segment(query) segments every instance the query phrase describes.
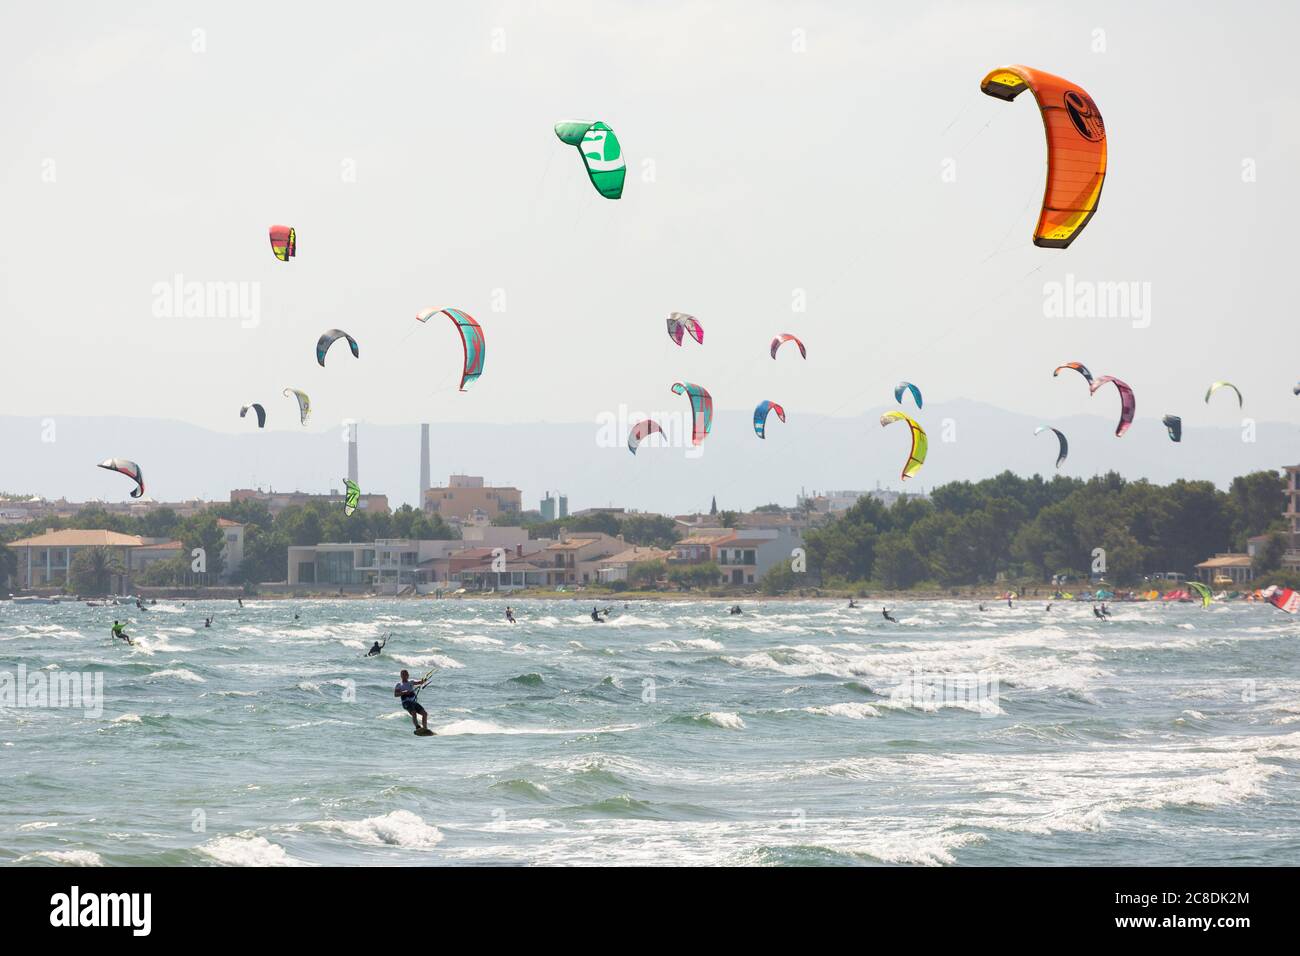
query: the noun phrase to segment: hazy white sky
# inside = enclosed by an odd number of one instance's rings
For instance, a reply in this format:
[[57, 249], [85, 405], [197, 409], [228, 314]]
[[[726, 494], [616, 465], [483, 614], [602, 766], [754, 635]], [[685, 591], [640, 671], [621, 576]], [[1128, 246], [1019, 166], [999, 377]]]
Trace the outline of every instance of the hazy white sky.
[[[966, 397], [1041, 416], [1116, 412], [1049, 370], [1070, 359], [1133, 384], [1141, 417], [1177, 407], [1189, 423], [1228, 425], [1241, 417], [1232, 402], [1200, 402], [1210, 380], [1234, 380], [1259, 419], [1295, 416], [1294, 267], [1300, 143], [1293, 43], [1300, 21], [1295, 4], [562, 2], [328, 4], [275, 2], [8, 4], [0, 14], [1, 314], [6, 341], [0, 415], [157, 415], [234, 432], [243, 401], [262, 400], [278, 428], [299, 427], [283, 386], [307, 389], [321, 430], [349, 417], [373, 422], [589, 420], [618, 406], [676, 408], [667, 386], [682, 378], [710, 387], [720, 408], [750, 408], [763, 397], [795, 409], [847, 416], [887, 401], [901, 377], [922, 385], [927, 401]], [[992, 66], [1018, 62], [1064, 75], [1090, 91], [1105, 117], [1111, 161], [1099, 212], [1070, 250], [1035, 249], [1030, 240], [1043, 187], [1045, 143], [1030, 97], [1008, 104], [979, 94], [979, 81]], [[1150, 283], [1150, 326], [1125, 318], [1047, 318], [1043, 287], [1070, 274], [1080, 281]], [[630, 167], [623, 200], [605, 201], [590, 188], [576, 152], [555, 140], [552, 123], [571, 116], [605, 120], [619, 133]], [[155, 317], [154, 285], [184, 279], [258, 284], [261, 319]], [[453, 304], [478, 317], [488, 336], [486, 372], [467, 394], [455, 393], [461, 348], [450, 324], [417, 326], [416, 311]], [[705, 347], [671, 345], [663, 321], [671, 310], [694, 312], [706, 326]], [[360, 340], [360, 362], [337, 346], [324, 370], [313, 359], [316, 336], [337, 325]], [[286, 265], [272, 259], [266, 228], [277, 221], [297, 227], [299, 256]], [[810, 354], [770, 360], [766, 345], [781, 330], [800, 334]], [[807, 312], [793, 312], [794, 289], [806, 290]]]

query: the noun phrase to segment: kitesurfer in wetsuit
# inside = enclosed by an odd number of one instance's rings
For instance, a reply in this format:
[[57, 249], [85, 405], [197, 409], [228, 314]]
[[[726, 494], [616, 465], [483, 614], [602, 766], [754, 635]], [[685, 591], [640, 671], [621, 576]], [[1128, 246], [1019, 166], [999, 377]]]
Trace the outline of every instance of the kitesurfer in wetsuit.
[[886, 608], [882, 608], [882, 614], [884, 618], [888, 621], [892, 622], [897, 623], [897, 620], [889, 612]]
[[121, 639], [133, 647], [133, 640], [125, 633], [124, 629], [125, 625], [115, 619], [112, 629], [112, 635], [114, 639]]
[[985, 612], [986, 610], [985, 605], [981, 602], [979, 605], [979, 611], [981, 612]]
[[212, 617], [206, 617], [204, 627], [206, 628], [210, 628], [212, 623]]
[[732, 615], [738, 615], [743, 613], [743, 612], [739, 605], [735, 605], [730, 609], [729, 613]]
[[1098, 618], [1098, 619], [1102, 619], [1103, 616], [1095, 604], [1092, 609], [1094, 616]]
[[512, 624], [517, 623], [515, 618], [511, 607], [508, 605], [505, 611], [505, 616], [508, 622]]
[[591, 617], [592, 621], [600, 623], [604, 623], [604, 619], [601, 617], [600, 613], [597, 608], [593, 606], [593, 609], [591, 613]]
[[379, 642], [374, 642], [372, 646], [368, 651], [367, 656], [378, 656], [386, 645], [388, 637], [386, 634], [382, 644]]
[[1102, 618], [1109, 618], [1110, 614], [1105, 602], [1102, 602], [1100, 610]]
[[858, 608], [853, 598], [851, 597], [848, 602], [847, 608], [854, 609]]
[[[394, 687], [394, 697], [400, 698], [402, 707], [411, 717], [416, 730], [427, 730], [427, 712], [418, 702], [417, 691], [426, 684], [426, 680], [411, 681], [407, 670], [403, 669], [400, 673], [400, 680]], [[417, 714], [421, 719], [417, 721]]]
[[1050, 602], [1046, 605], [1046, 611], [1049, 612], [1052, 610], [1053, 604], [1054, 603]]
[[238, 604], [238, 605], [241, 609], [243, 606], [242, 598], [237, 598]]

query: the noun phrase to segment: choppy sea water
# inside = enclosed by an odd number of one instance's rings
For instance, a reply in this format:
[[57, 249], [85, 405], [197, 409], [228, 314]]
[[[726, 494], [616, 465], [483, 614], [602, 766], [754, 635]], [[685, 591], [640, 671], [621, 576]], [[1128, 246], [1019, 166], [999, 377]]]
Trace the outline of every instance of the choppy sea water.
[[[593, 624], [588, 603], [519, 601], [516, 626], [504, 621], [505, 601], [388, 601], [161, 603], [151, 610], [0, 604], [0, 671], [34, 686], [62, 674], [103, 675], [103, 714], [5, 700], [0, 712], [0, 863], [31, 865], [609, 864], [776, 865], [1284, 865], [1300, 861], [1300, 622], [1265, 605], [1113, 605], [1110, 621], [1096, 620], [1089, 605], [992, 605], [982, 614], [971, 602], [915, 602], [893, 606], [898, 625], [883, 620], [876, 604], [857, 610], [823, 602], [743, 602], [744, 615], [710, 602], [618, 603], [608, 624]], [[438, 736], [419, 739], [391, 693], [401, 667], [436, 674], [422, 698]], [[113, 617], [129, 616], [134, 649], [110, 641]], [[366, 648], [391, 633], [384, 655], [366, 659]]]

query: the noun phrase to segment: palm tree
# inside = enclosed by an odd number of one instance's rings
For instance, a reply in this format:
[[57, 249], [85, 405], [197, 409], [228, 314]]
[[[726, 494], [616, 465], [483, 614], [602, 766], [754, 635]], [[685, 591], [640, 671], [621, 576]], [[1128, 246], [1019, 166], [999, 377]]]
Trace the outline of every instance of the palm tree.
[[77, 593], [97, 596], [107, 594], [111, 590], [114, 576], [125, 573], [120, 561], [111, 549], [101, 546], [97, 546], [80, 550], [72, 560], [68, 575], [68, 582]]

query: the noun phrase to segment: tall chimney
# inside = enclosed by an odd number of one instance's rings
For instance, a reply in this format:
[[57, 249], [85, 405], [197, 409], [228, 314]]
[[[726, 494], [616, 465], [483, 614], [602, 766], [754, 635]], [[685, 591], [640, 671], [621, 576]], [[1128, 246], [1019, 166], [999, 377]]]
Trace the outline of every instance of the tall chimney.
[[430, 457], [429, 434], [429, 424], [421, 424], [420, 476], [420, 482], [418, 507], [422, 508], [424, 503], [425, 495], [430, 486]]
[[359, 484], [358, 473], [357, 425], [355, 422], [350, 425], [350, 433], [348, 445], [348, 476], [350, 480]]

